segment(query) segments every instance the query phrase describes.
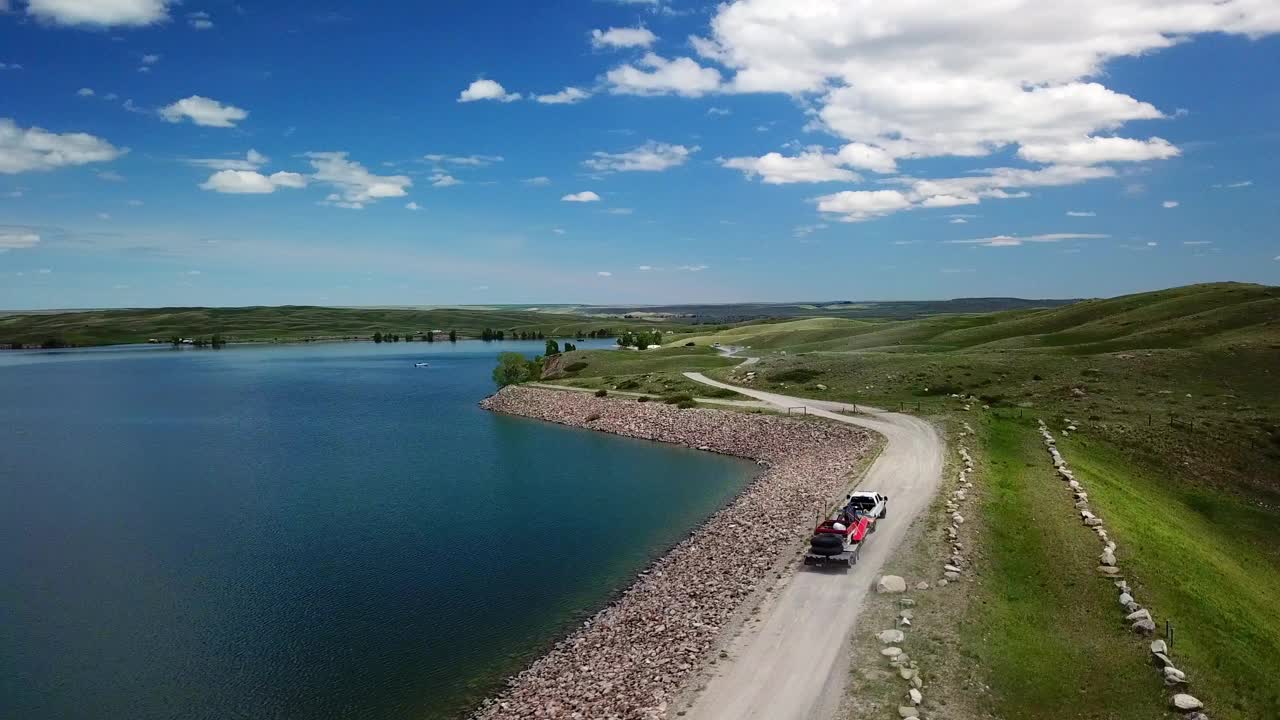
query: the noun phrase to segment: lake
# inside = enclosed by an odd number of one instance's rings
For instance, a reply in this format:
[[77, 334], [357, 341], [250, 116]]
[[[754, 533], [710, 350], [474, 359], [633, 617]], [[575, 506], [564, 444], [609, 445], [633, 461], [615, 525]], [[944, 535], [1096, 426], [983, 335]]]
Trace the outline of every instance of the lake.
[[731, 499], [756, 472], [747, 461], [489, 413], [475, 404], [494, 389], [489, 376], [498, 351], [541, 352], [541, 342], [351, 343], [173, 350], [159, 346], [0, 354], [0, 717], [27, 720], [424, 718], [453, 717], [603, 603], [637, 572]]

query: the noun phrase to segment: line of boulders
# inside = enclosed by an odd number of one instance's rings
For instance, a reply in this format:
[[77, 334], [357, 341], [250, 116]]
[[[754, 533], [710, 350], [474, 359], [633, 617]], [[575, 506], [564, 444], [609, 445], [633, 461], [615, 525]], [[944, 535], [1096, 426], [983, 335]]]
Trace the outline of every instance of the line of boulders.
[[[889, 666], [896, 669], [900, 678], [907, 683], [906, 703], [897, 708], [898, 717], [904, 719], [920, 717], [920, 707], [923, 702], [923, 682], [917, 662], [899, 647], [907, 637], [904, 628], [910, 628], [916, 602], [912, 598], [903, 597], [898, 600], [897, 628], [876, 632], [876, 637], [884, 647], [879, 652], [888, 662]], [[886, 575], [877, 580], [876, 591], [881, 594], [898, 594], [906, 591], [906, 580], [900, 576]], [[927, 583], [919, 583], [916, 588], [928, 589]]]
[[[1103, 544], [1097, 568], [1099, 574], [1110, 579], [1119, 594], [1118, 601], [1126, 614], [1125, 621], [1135, 633], [1146, 636], [1154, 635], [1157, 626], [1150, 610], [1140, 605], [1135, 598], [1133, 590], [1122, 576], [1116, 557], [1117, 545], [1109, 536], [1102, 520], [1090, 508], [1087, 490], [1075, 477], [1056, 445], [1056, 440], [1044, 421], [1039, 419], [1039, 429], [1058, 475], [1068, 485], [1074, 500], [1074, 506], [1085, 526], [1093, 530]], [[1186, 673], [1176, 667], [1171, 657], [1166, 641], [1158, 639], [1151, 641], [1151, 654], [1155, 664], [1162, 674], [1165, 685], [1171, 689], [1183, 690], [1189, 682]], [[1171, 707], [1187, 714], [1186, 720], [1209, 720], [1203, 709], [1204, 705], [1200, 700], [1184, 692], [1177, 692], [1170, 700]], [[1063, 435], [1078, 431], [1077, 427], [1066, 419]]]
[[728, 656], [718, 645], [748, 600], [774, 571], [781, 554], [810, 532], [816, 507], [825, 507], [846, 489], [848, 473], [871, 445], [871, 434], [857, 428], [813, 418], [800, 419], [708, 409], [680, 409], [671, 405], [512, 385], [481, 403], [486, 409], [638, 438], [667, 442], [755, 460], [765, 469], [737, 498], [645, 571], [617, 599], [509, 682], [505, 690], [485, 703], [473, 717], [477, 720], [646, 720], [664, 717], [679, 692], [703, 669]]
[[[946, 501], [945, 508], [950, 517], [951, 523], [946, 529], [947, 538], [950, 545], [950, 553], [943, 566], [943, 578], [938, 581], [938, 586], [945, 586], [950, 582], [958, 581], [967, 565], [967, 561], [964, 555], [964, 546], [959, 536], [960, 528], [966, 520], [961, 512], [962, 506], [968, 499], [968, 493], [974, 486], [969, 476], [973, 472], [974, 462], [966, 446], [960, 445], [958, 450], [962, 466], [957, 478], [956, 489], [951, 492]], [[960, 438], [973, 434], [973, 428], [965, 421]]]

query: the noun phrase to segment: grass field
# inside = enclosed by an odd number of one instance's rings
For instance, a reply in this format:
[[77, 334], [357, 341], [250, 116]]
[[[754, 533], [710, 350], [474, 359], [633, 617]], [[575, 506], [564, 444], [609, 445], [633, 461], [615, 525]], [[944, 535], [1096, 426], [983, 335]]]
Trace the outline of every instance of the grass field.
[[976, 427], [983, 445], [985, 500], [982, 509], [984, 527], [975, 556], [974, 571], [980, 576], [961, 626], [961, 645], [981, 669], [990, 690], [990, 713], [1007, 720], [1134, 718], [1163, 718], [1166, 702], [1161, 681], [1150, 667], [1146, 645], [1128, 630], [1116, 601], [1115, 589], [1095, 572], [1100, 546], [1094, 534], [1082, 527], [1034, 432], [1032, 421], [992, 419]]
[[553, 382], [574, 387], [627, 391], [657, 395], [688, 394], [693, 396], [734, 399], [745, 397], [731, 391], [712, 388], [689, 380], [681, 374], [686, 371], [723, 368], [738, 364], [738, 360], [726, 358], [708, 346], [688, 348], [678, 344], [658, 350], [637, 351], [623, 350], [593, 351], [579, 351], [563, 354], [550, 368], [544, 379]]
[[681, 325], [521, 310], [461, 308], [453, 309], [376, 309], [287, 306], [279, 307], [211, 308], [170, 308], [127, 310], [101, 310], [59, 313], [19, 314], [0, 316], [0, 343], [38, 345], [52, 338], [76, 346], [146, 342], [150, 338], [223, 336], [230, 341], [283, 341], [367, 337], [374, 333], [417, 334], [429, 330], [456, 330], [465, 337], [477, 337], [484, 328], [514, 332], [541, 332], [550, 337], [572, 337], [579, 332], [660, 327], [664, 329], [683, 330]]

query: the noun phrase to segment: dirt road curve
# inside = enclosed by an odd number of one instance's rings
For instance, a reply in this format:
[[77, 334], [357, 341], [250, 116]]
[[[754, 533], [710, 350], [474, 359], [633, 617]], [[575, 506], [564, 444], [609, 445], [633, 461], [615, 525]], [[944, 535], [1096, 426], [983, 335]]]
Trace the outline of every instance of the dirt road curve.
[[[944, 444], [932, 425], [916, 417], [858, 406], [864, 417], [842, 416], [833, 411], [854, 410], [854, 406], [787, 396], [716, 382], [699, 373], [684, 373], [691, 380], [735, 391], [778, 407], [805, 407], [809, 413], [864, 427], [884, 435], [888, 443], [859, 488], [878, 491], [890, 496], [889, 514], [865, 546], [856, 567], [846, 573], [801, 569], [777, 596], [759, 625], [742, 633], [728, 648], [729, 655], [684, 716], [692, 720], [826, 720], [833, 717], [844, 690], [848, 642], [855, 628], [864, 597], [872, 588], [888, 555], [902, 542], [912, 521], [928, 505], [940, 484]], [[863, 628], [869, 632], [885, 628]]]

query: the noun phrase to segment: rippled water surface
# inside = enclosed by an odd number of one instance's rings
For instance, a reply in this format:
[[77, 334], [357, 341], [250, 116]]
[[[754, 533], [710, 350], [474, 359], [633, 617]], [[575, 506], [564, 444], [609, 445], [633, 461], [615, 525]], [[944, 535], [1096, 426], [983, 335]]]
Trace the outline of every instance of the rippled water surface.
[[751, 478], [753, 465], [709, 454], [486, 413], [475, 404], [492, 389], [489, 374], [498, 350], [541, 351], [540, 343], [465, 343], [283, 346], [174, 351], [156, 347], [0, 355], [0, 671], [0, 718], [130, 720], [169, 718], [447, 718], [629, 581], [631, 575], [722, 505]]

